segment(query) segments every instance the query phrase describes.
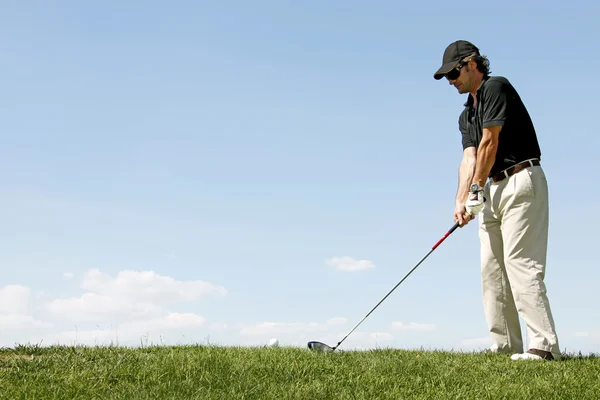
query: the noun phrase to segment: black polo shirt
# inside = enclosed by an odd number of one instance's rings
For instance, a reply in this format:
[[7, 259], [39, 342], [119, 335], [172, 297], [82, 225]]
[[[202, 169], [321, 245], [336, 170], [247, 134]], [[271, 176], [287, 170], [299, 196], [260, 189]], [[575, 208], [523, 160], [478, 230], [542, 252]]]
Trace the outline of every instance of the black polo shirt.
[[492, 126], [502, 126], [499, 136], [499, 143], [496, 156], [496, 160], [489, 175], [495, 174], [519, 162], [532, 158], [541, 158], [541, 153], [533, 123], [527, 110], [516, 90], [506, 78], [498, 76], [492, 76], [484, 79], [477, 93], [477, 106], [473, 109], [473, 97], [469, 93], [465, 108], [459, 118], [459, 128], [462, 135], [463, 150], [469, 147], [478, 147], [482, 137], [483, 129]]

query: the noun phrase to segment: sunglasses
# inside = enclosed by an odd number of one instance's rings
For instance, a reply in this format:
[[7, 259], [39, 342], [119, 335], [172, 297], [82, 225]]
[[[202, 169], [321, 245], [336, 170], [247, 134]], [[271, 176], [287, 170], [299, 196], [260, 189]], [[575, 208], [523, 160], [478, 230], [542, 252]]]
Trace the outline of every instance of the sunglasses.
[[453, 69], [446, 74], [446, 78], [449, 80], [453, 80], [457, 79], [460, 75], [460, 73], [461, 69], [469, 62], [463, 61], [459, 64]]

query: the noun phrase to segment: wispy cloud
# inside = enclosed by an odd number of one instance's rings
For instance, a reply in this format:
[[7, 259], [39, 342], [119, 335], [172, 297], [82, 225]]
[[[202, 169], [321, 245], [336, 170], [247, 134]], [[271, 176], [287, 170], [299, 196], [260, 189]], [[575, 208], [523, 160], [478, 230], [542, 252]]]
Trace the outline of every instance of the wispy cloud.
[[332, 266], [339, 270], [349, 272], [359, 271], [364, 270], [375, 268], [375, 266], [373, 262], [369, 260], [357, 260], [347, 256], [342, 257], [333, 257], [325, 261], [327, 264]]
[[368, 335], [368, 337], [377, 341], [391, 341], [395, 338], [394, 337], [391, 333], [385, 332], [373, 332]]
[[20, 314], [0, 314], [0, 331], [8, 330], [27, 329], [43, 328], [52, 327], [53, 324], [37, 320], [32, 317], [32, 316]]
[[29, 299], [31, 291], [28, 287], [17, 285], [8, 285], [0, 288], [0, 313], [26, 313], [28, 309]]
[[214, 322], [210, 324], [209, 329], [216, 332], [223, 332], [229, 329], [229, 324], [220, 322]]
[[123, 343], [134, 343], [148, 339], [150, 344], [158, 344], [165, 338], [174, 338], [173, 333], [177, 333], [187, 329], [192, 331], [204, 325], [206, 321], [204, 317], [191, 313], [170, 313], [161, 317], [139, 321], [132, 321], [119, 324], [113, 328], [97, 329], [86, 329], [82, 330], [76, 329], [67, 330], [54, 335], [53, 339], [54, 343], [74, 345], [103, 345]]
[[466, 346], [471, 347], [489, 347], [492, 345], [492, 341], [490, 337], [480, 337], [478, 338], [471, 338], [463, 339], [460, 344]]
[[72, 279], [76, 276], [72, 273], [70, 272], [66, 272], [62, 274], [65, 279]]
[[309, 323], [300, 322], [261, 322], [249, 325], [243, 324], [239, 333], [243, 336], [247, 336], [281, 334], [293, 334], [317, 332], [324, 332], [344, 324], [348, 321], [346, 318], [337, 317], [329, 319], [326, 323], [308, 322]]
[[289, 323], [283, 322], [261, 322], [243, 327], [240, 331], [241, 336], [247, 336], [271, 334], [282, 334], [303, 333], [324, 331], [328, 329], [328, 324], [325, 324], [313, 322], [306, 323], [296, 322]]
[[418, 323], [414, 322], [407, 322], [409, 323], [397, 321], [392, 323], [392, 329], [398, 331], [432, 331], [438, 328], [435, 324]]

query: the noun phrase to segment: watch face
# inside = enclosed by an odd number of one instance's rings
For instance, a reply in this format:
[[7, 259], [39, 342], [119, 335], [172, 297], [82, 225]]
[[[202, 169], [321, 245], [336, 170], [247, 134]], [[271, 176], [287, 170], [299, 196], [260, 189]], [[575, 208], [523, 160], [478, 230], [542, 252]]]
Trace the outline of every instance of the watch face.
[[471, 189], [471, 191], [475, 191], [478, 190], [478, 185], [476, 184], [472, 184]]

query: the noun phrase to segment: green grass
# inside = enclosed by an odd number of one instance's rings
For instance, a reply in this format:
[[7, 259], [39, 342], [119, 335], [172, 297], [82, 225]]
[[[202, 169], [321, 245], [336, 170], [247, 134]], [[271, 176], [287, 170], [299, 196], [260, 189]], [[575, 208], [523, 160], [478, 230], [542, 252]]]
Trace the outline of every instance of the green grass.
[[228, 399], [526, 399], [600, 399], [600, 357], [571, 355], [560, 361], [544, 362], [516, 362], [503, 355], [484, 353], [467, 353], [395, 350], [351, 351], [340, 350], [328, 354], [295, 348], [249, 348], [206, 346], [185, 346], [135, 348], [115, 347], [49, 347], [27, 346], [0, 350], [0, 398], [7, 399]]

